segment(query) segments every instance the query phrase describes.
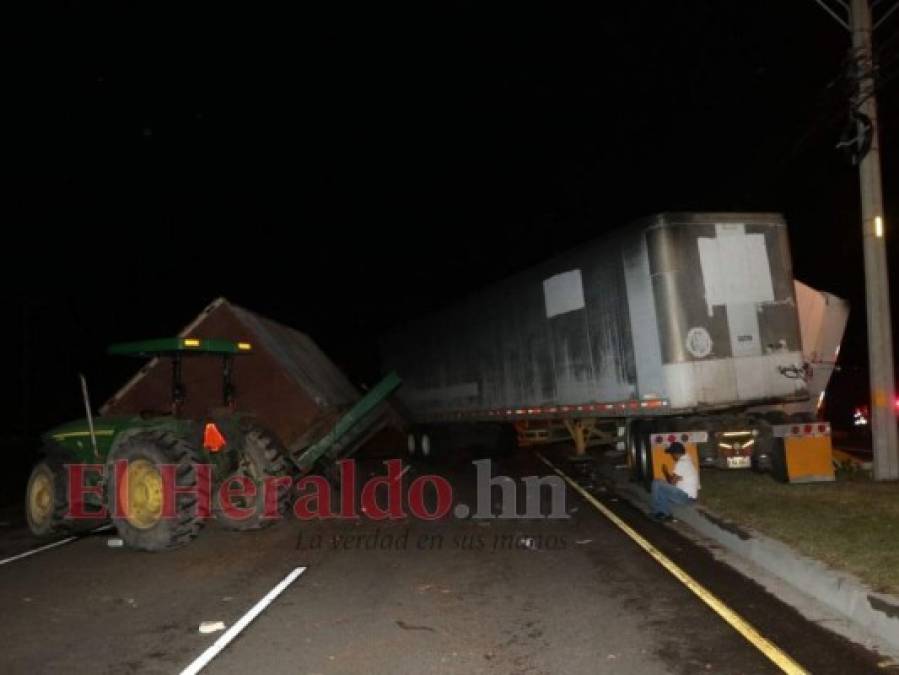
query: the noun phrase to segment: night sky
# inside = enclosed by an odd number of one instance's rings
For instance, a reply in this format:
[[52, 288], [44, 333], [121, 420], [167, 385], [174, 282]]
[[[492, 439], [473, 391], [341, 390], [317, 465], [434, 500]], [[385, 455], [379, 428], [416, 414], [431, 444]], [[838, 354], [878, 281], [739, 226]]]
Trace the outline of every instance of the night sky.
[[[638, 217], [662, 210], [767, 210], [784, 212], [790, 224], [796, 278], [849, 299], [854, 309], [843, 353], [846, 379], [866, 366], [858, 173], [835, 148], [848, 110], [843, 72], [850, 36], [811, 0], [590, 3], [590, 11], [550, 3], [372, 3], [271, 11], [253, 5], [77, 2], [22, 19], [6, 86], [6, 200], [2, 276], [4, 352], [10, 355], [3, 405], [5, 433], [32, 433], [82, 412], [76, 372], [88, 374], [97, 403], [112, 393], [136, 365], [104, 356], [108, 342], [174, 334], [211, 300], [219, 295], [309, 333], [356, 382], [371, 382], [377, 373], [376, 338], [384, 330]], [[879, 94], [887, 227], [893, 280], [899, 272], [899, 76], [899, 12], [878, 32], [883, 88]]]

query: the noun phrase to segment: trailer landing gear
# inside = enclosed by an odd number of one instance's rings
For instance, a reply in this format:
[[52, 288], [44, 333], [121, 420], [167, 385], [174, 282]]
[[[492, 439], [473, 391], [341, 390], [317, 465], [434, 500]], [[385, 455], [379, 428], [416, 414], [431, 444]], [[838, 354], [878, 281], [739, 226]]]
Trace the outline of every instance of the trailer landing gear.
[[596, 420], [592, 418], [578, 418], [574, 419], [565, 419], [565, 425], [574, 443], [575, 449], [575, 456], [581, 457], [585, 455], [588, 443], [596, 425]]

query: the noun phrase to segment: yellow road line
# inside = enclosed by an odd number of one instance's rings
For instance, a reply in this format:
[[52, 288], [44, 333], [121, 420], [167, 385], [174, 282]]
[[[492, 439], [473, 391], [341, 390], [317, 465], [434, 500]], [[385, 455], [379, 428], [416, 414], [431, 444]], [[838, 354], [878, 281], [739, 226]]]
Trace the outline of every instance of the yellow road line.
[[760, 634], [753, 626], [730, 608], [638, 533], [614, 513], [591, 495], [582, 487], [538, 452], [536, 456], [562, 478], [589, 503], [626, 534], [724, 620], [785, 673], [792, 675], [804, 674], [808, 672], [779, 648]]

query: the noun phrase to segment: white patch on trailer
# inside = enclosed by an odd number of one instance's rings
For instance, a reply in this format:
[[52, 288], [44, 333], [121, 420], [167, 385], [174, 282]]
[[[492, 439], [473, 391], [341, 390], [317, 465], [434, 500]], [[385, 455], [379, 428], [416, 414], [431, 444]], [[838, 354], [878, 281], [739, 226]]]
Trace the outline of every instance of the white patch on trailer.
[[573, 311], [585, 308], [585, 300], [581, 272], [579, 268], [555, 275], [544, 280], [543, 285], [546, 315], [549, 318]]
[[774, 298], [771, 270], [763, 234], [746, 234], [744, 224], [717, 224], [715, 238], [701, 237], [697, 239], [708, 313], [712, 317], [714, 306], [748, 303], [772, 302]]

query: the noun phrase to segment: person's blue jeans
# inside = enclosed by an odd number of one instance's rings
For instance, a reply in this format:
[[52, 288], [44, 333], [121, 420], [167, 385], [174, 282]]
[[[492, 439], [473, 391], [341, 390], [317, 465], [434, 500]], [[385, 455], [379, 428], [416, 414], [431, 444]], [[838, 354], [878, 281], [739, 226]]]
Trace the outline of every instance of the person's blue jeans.
[[666, 516], [671, 515], [671, 505], [683, 505], [695, 502], [681, 489], [665, 481], [657, 479], [653, 481], [651, 488], [651, 506], [653, 514], [662, 514]]

